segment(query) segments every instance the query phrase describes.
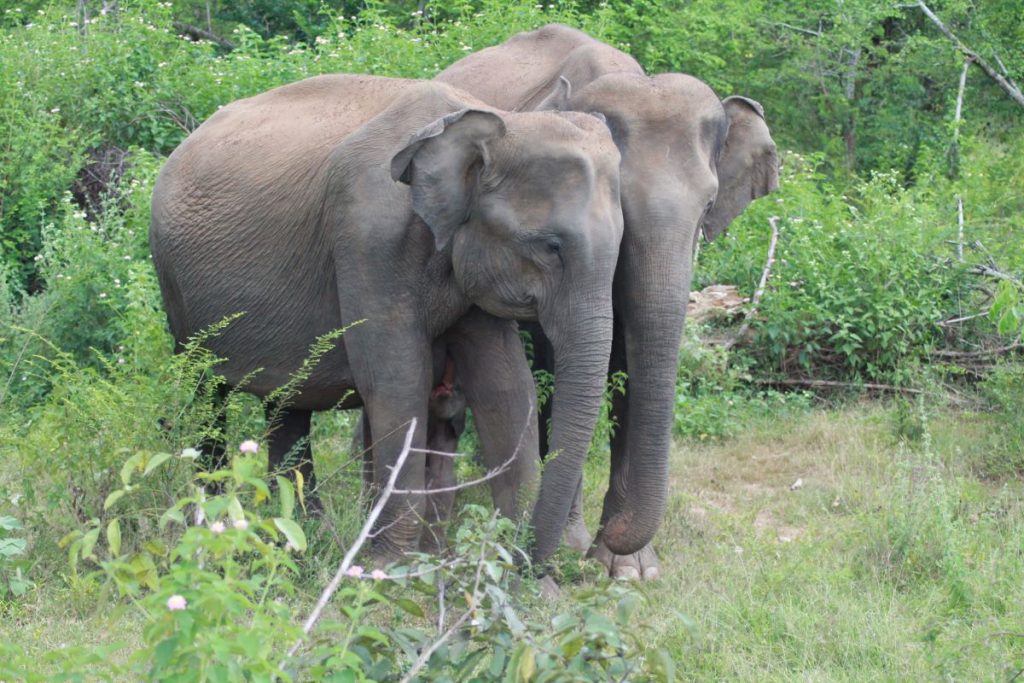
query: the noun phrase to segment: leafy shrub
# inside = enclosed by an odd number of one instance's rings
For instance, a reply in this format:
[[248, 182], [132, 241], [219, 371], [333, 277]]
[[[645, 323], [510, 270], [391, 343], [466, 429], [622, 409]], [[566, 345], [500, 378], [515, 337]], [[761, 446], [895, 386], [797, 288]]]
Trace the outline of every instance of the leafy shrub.
[[702, 256], [700, 282], [736, 282], [753, 290], [764, 262], [767, 216], [773, 212], [783, 216], [776, 262], [754, 326], [751, 356], [762, 370], [832, 379], [906, 383], [910, 381], [917, 366], [928, 361], [930, 351], [943, 344], [943, 330], [937, 323], [958, 313], [964, 301], [972, 300], [970, 280], [964, 266], [940, 255], [944, 233], [930, 228], [936, 223], [933, 207], [919, 203], [910, 192], [899, 187], [894, 175], [878, 174], [841, 196], [816, 169], [817, 161], [789, 155], [779, 196], [749, 208], [726, 238], [710, 246]]
[[[185, 484], [185, 493], [152, 524], [139, 517], [139, 504], [148, 505], [147, 488], [165, 489], [165, 480], [188, 481], [181, 474], [191, 469], [191, 448], [179, 454], [137, 452], [120, 466], [120, 486], [109, 494], [103, 507], [113, 513], [106, 525], [95, 520], [65, 537], [73, 576], [109, 585], [142, 616], [142, 642], [123, 665], [116, 660], [101, 666], [80, 648], [41, 658], [67, 675], [143, 676], [150, 680], [230, 680], [235, 679], [394, 680], [417, 671], [419, 680], [529, 680], [572, 681], [643, 676], [672, 680], [672, 659], [662, 651], [645, 652], [641, 628], [630, 627], [631, 618], [643, 599], [619, 586], [582, 592], [577, 609], [542, 625], [524, 616], [511, 589], [524, 553], [515, 547], [515, 525], [476, 506], [465, 509], [451, 559], [422, 556], [411, 565], [370, 572], [349, 565], [328, 613], [308, 637], [298, 625], [307, 607], [298, 583], [307, 545], [304, 530], [295, 520], [297, 489], [287, 477], [276, 478], [277, 494], [273, 498], [254, 456], [237, 453], [228, 469], [198, 476], [201, 481], [224, 483], [223, 494], [209, 496], [199, 487]], [[11, 654], [0, 674], [31, 680], [40, 675], [31, 660]], [[447, 595], [451, 626], [438, 638], [428, 614]], [[133, 527], [133, 542], [127, 543], [123, 531]], [[294, 657], [287, 653], [301, 642], [305, 644]]]
[[21, 523], [16, 518], [8, 516], [0, 516], [0, 607], [9, 599], [21, 597], [31, 588], [32, 584], [25, 575], [25, 555], [27, 540], [22, 537], [23, 532]]

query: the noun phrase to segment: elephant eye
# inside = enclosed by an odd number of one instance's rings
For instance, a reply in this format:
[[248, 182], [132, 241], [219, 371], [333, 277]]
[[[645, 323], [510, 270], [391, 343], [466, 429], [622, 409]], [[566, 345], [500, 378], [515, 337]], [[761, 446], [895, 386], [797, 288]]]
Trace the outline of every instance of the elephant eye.
[[560, 254], [561, 250], [561, 242], [556, 239], [548, 239], [545, 243], [546, 248], [550, 254]]

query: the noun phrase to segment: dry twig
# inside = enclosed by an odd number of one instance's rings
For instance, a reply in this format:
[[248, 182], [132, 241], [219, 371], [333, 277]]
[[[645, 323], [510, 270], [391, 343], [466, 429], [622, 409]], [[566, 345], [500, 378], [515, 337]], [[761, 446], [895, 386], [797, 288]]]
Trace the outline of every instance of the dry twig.
[[926, 4], [923, 0], [918, 0], [917, 5], [948, 39], [965, 55], [974, 62], [1008, 94], [1018, 105], [1024, 107], [1024, 93], [1005, 77], [997, 71], [975, 52], [962, 43], [958, 37], [950, 31]]
[[779, 236], [778, 223], [779, 217], [773, 216], [768, 219], [771, 229], [771, 236], [765, 265], [757, 288], [751, 300], [751, 304], [738, 331], [730, 338], [723, 343], [723, 348], [728, 349], [744, 338], [748, 334], [752, 318], [756, 314], [759, 303], [764, 294], [766, 286], [775, 258], [775, 252]]
[[221, 47], [232, 51], [236, 47], [232, 42], [207, 30], [179, 21], [173, 21], [173, 27], [194, 41], [205, 40], [214, 43]]
[[815, 388], [859, 388], [897, 393], [920, 394], [925, 393], [924, 390], [894, 385], [874, 383], [862, 383], [824, 380], [787, 378], [785, 379], [759, 379], [754, 381], [759, 384], [778, 386], [801, 386]]
[[[401, 452], [396, 462], [386, 485], [355, 541], [343, 558], [334, 577], [322, 593], [313, 610], [303, 625], [303, 636], [308, 635], [322, 615], [324, 609], [340, 585], [357, 554], [370, 536], [372, 528], [395, 489], [395, 484], [409, 454], [417, 423], [416, 418], [412, 418]], [[294, 656], [303, 640], [301, 636], [288, 651], [285, 659], [279, 666], [282, 670], [287, 660]]]

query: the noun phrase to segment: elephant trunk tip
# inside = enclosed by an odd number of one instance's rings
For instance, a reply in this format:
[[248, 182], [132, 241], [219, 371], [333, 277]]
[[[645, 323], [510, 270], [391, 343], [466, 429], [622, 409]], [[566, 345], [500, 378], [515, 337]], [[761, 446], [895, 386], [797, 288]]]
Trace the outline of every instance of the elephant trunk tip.
[[627, 509], [619, 512], [604, 525], [600, 533], [605, 545], [614, 553], [618, 555], [628, 555], [639, 551], [649, 543], [654, 534], [652, 530], [651, 534], [638, 533], [634, 516], [631, 511]]

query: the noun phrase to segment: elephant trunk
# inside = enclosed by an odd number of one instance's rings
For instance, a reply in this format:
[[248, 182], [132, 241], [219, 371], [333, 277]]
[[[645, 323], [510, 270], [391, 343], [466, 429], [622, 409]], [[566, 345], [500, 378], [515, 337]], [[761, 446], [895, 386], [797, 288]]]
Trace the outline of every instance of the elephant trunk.
[[553, 554], [559, 543], [566, 524], [592, 438], [604, 394], [611, 343], [613, 318], [609, 283], [601, 294], [586, 302], [574, 301], [573, 312], [566, 316], [566, 308], [554, 307], [556, 311], [541, 312], [540, 322], [553, 347], [555, 360], [555, 378], [550, 455], [545, 463], [540, 492], [533, 513], [533, 523], [535, 531], [534, 562], [542, 562]]
[[[635, 231], [624, 240], [615, 286], [625, 348], [627, 377], [625, 448], [625, 462], [612, 477], [602, 513], [600, 536], [611, 551], [621, 555], [637, 552], [650, 542], [660, 525], [667, 504], [668, 472], [678, 360], [678, 352], [692, 273], [692, 248], [696, 223], [680, 220], [687, 212], [674, 210], [671, 217], [647, 222], [651, 230]], [[637, 234], [655, 237], [645, 243]]]

